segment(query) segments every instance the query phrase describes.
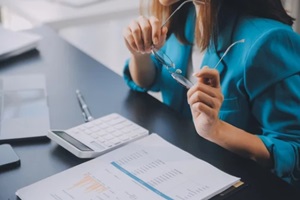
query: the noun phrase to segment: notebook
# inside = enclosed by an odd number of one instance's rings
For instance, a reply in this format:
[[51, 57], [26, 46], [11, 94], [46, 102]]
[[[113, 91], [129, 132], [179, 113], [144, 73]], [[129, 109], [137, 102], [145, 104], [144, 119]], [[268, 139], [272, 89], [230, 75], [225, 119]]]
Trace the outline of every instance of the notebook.
[[153, 133], [147, 136], [84, 163], [76, 166], [20, 189], [15, 193], [21, 200], [85, 200], [98, 199], [106, 200], [110, 199], [129, 200], [180, 200], [184, 199], [189, 200], [197, 200], [208, 199], [217, 195], [241, 182], [239, 178], [228, 174], [171, 144], [156, 134]]
[[0, 24], [0, 61], [11, 57], [16, 56], [36, 48], [38, 43], [38, 41], [42, 38], [38, 35], [33, 33], [21, 32], [14, 31], [3, 28]]
[[0, 143], [9, 140], [25, 139], [30, 138], [45, 137], [50, 126], [49, 119], [49, 113], [47, 101], [46, 86], [45, 76], [41, 74], [24, 74], [20, 75], [14, 75], [0, 76], [0, 115], [1, 113], [0, 122]]

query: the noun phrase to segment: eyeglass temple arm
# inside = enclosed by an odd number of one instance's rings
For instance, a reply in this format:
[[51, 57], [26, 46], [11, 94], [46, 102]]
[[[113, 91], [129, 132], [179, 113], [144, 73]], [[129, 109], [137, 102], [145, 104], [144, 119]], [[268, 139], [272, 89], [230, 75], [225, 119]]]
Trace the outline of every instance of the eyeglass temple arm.
[[226, 55], [232, 47], [238, 43], [242, 43], [245, 42], [245, 39], [240, 39], [242, 40], [239, 40], [233, 43], [227, 48], [225, 52], [222, 56], [218, 62], [213, 68], [214, 69], [218, 68], [217, 67]]
[[178, 6], [171, 14], [165, 21], [162, 25], [161, 28], [165, 26], [166, 24], [175, 13], [184, 5], [189, 2], [192, 2], [196, 0], [187, 0], [185, 1]]

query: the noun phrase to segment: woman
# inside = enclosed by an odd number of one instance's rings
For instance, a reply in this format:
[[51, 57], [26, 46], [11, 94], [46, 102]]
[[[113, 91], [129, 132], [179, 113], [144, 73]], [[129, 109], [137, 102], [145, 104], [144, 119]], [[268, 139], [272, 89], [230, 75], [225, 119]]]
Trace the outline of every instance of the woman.
[[[125, 28], [123, 33], [126, 45], [131, 53], [131, 57], [126, 63], [124, 71], [124, 78], [131, 89], [138, 91], [145, 92], [150, 90], [155, 91], [161, 91], [163, 102], [184, 115], [191, 118], [191, 114], [189, 106], [187, 103], [186, 94], [187, 90], [176, 82], [170, 75], [168, 71], [154, 58], [150, 51], [153, 43], [157, 49], [161, 49], [170, 57], [177, 67], [181, 69], [183, 75], [186, 75], [193, 45], [194, 36], [195, 14], [195, 8], [192, 2], [188, 2], [177, 11], [172, 17], [165, 26], [161, 28], [162, 24], [167, 18], [183, 1], [173, 0], [151, 0], [150, 13], [150, 18], [142, 16], [133, 21]], [[201, 63], [198, 63], [196, 67], [199, 69]]]
[[[197, 45], [204, 55], [199, 66], [206, 66], [194, 74], [198, 79], [195, 84], [187, 93], [187, 99], [191, 109], [186, 106], [185, 98], [186, 92], [183, 87], [176, 83], [154, 59], [144, 60], [140, 63], [131, 61], [125, 71], [127, 81], [132, 88], [141, 91], [147, 91], [147, 89], [161, 89], [165, 102], [177, 110], [188, 116], [188, 111], [191, 111], [194, 124], [199, 135], [227, 149], [245, 157], [252, 159], [271, 170], [281, 178], [294, 185], [300, 186], [300, 114], [300, 94], [299, 90], [300, 80], [300, 39], [298, 34], [294, 33], [291, 27], [293, 20], [284, 10], [280, 0], [215, 0], [207, 1], [195, 2], [197, 16], [195, 36]], [[163, 48], [167, 55], [174, 59], [184, 75], [193, 68], [190, 61], [192, 45], [176, 44], [175, 35], [171, 33]], [[219, 61], [229, 46], [235, 42], [241, 40], [245, 42], [235, 45], [218, 65], [216, 69], [212, 69]], [[189, 41], [193, 41], [192, 26], [185, 25], [185, 33]], [[134, 46], [128, 35], [124, 34], [125, 40], [130, 47]], [[154, 71], [145, 73], [141, 70], [146, 65]], [[153, 39], [151, 42], [158, 48], [163, 44], [164, 40], [156, 44]], [[188, 21], [192, 21], [193, 10], [189, 10]], [[148, 56], [149, 49], [145, 47], [145, 54], [137, 54], [141, 56]], [[137, 38], [134, 30], [131, 25], [132, 38]], [[139, 26], [142, 33], [147, 32], [144, 26]], [[163, 28], [161, 32], [163, 39], [167, 30]], [[161, 3], [172, 2], [160, 0]], [[143, 72], [134, 74], [135, 70]], [[140, 37], [143, 45], [144, 38]], [[137, 49], [136, 53], [144, 49]], [[140, 81], [144, 78], [146, 82]], [[156, 32], [151, 29], [151, 33]]]
[[[199, 29], [197, 36], [200, 48], [208, 50], [201, 65], [209, 66], [194, 74], [198, 79], [197, 83], [189, 90], [187, 95], [196, 129], [199, 135], [231, 151], [256, 161], [262, 165], [273, 170], [279, 177], [294, 185], [300, 186], [300, 87], [300, 53], [300, 36], [291, 30], [292, 18], [285, 13], [280, 0], [213, 0], [207, 5], [196, 5], [199, 14], [197, 22]], [[234, 46], [217, 69], [209, 69], [213, 67], [230, 44], [243, 38], [246, 42]], [[201, 27], [204, 22], [211, 25], [207, 35], [201, 31]], [[210, 41], [207, 46], [204, 41]]]

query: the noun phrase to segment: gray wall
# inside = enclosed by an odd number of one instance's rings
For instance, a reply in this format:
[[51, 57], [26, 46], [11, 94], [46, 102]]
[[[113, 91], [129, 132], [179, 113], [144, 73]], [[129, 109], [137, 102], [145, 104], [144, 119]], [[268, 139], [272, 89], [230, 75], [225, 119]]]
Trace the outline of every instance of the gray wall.
[[290, 15], [296, 19], [294, 26], [295, 32], [296, 30], [299, 34], [300, 32], [300, 1], [298, 0], [282, 0], [283, 3], [286, 9]]

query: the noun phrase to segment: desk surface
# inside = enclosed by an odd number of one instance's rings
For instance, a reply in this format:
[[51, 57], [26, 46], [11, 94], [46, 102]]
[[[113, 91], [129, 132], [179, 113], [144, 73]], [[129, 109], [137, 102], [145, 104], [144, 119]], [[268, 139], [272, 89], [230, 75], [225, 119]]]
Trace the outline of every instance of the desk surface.
[[[65, 129], [83, 123], [82, 115], [75, 96], [75, 89], [80, 89], [95, 118], [114, 112], [119, 113], [153, 132], [157, 133], [170, 142], [226, 172], [239, 177], [249, 185], [226, 199], [235, 200], [241, 199], [245, 200], [292, 199], [300, 199], [300, 195], [296, 189], [282, 181], [250, 160], [246, 160], [223, 149], [203, 139], [196, 134], [191, 120], [184, 119], [180, 115], [149, 95], [133, 92], [128, 89], [121, 77], [59, 38], [52, 30], [43, 27], [34, 30], [44, 36], [39, 46], [39, 53], [34, 51], [4, 62], [0, 63], [0, 75], [26, 73], [44, 73], [46, 78], [50, 115], [51, 128]], [[85, 161], [77, 158], [51, 141], [25, 141], [11, 144], [21, 159], [21, 167], [0, 172], [0, 200], [16, 199], [15, 191], [20, 188], [81, 163]]]
[[34, 25], [46, 24], [54, 29], [60, 29], [69, 26], [89, 23], [94, 22], [101, 20], [111, 19], [115, 17], [120, 17], [125, 16], [132, 13], [136, 13], [138, 16], [139, 0], [131, 0], [127, 1], [123, 0], [102, 0], [97, 3], [85, 6], [79, 7], [74, 7], [66, 5], [60, 3], [55, 0], [1, 0], [1, 5], [13, 11], [17, 14], [23, 17], [28, 20]]
[[131, 14], [120, 18], [111, 19], [94, 23], [75, 26], [65, 28], [60, 30], [59, 33], [64, 39], [79, 49], [100, 62], [107, 66], [121, 76], [123, 69], [125, 60], [131, 56], [125, 44], [124, 39], [121, 33], [125, 27], [129, 24], [132, 19], [136, 18], [136, 13]]

